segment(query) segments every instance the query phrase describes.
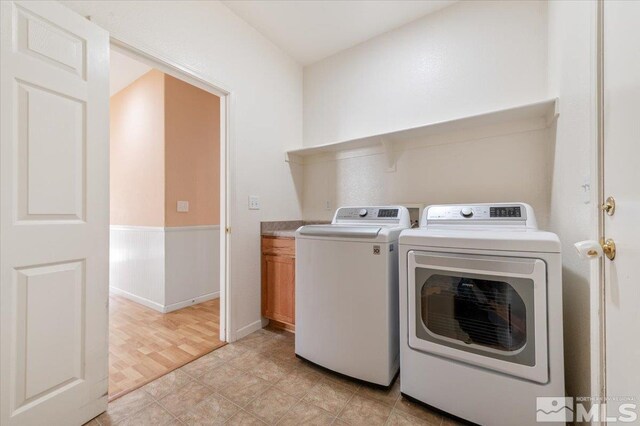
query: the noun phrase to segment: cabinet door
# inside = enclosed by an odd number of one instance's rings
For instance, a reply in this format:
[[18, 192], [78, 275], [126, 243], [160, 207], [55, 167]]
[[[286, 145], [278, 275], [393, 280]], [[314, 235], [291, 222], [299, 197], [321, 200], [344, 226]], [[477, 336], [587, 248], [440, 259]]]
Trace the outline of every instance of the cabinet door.
[[284, 322], [290, 324], [294, 324], [295, 316], [295, 259], [291, 257], [279, 256], [263, 255], [262, 274], [262, 304], [263, 316], [278, 321]]

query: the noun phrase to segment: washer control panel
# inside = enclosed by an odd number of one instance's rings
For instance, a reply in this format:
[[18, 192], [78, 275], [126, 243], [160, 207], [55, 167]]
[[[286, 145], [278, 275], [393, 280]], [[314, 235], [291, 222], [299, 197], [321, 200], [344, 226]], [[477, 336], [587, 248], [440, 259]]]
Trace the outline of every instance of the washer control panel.
[[347, 219], [351, 220], [358, 219], [395, 219], [399, 217], [399, 209], [397, 208], [361, 207], [363, 208], [342, 208], [337, 211], [336, 217], [339, 219]]
[[430, 224], [465, 223], [492, 225], [507, 224], [529, 226], [536, 221], [530, 206], [523, 203], [497, 203], [495, 204], [446, 205], [435, 205], [427, 207], [424, 211], [421, 226], [425, 226]]
[[336, 212], [332, 223], [358, 223], [369, 224], [373, 223], [388, 224], [399, 224], [403, 225], [408, 219], [408, 211], [405, 207], [399, 206], [363, 206], [361, 207], [345, 207], [339, 208]]

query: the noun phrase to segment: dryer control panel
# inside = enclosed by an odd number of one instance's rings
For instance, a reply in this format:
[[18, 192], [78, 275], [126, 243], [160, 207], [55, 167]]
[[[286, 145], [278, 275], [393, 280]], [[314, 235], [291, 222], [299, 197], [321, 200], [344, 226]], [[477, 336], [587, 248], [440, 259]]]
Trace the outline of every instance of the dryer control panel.
[[494, 204], [445, 205], [435, 205], [425, 208], [420, 226], [422, 227], [426, 226], [454, 224], [497, 225], [503, 226], [507, 225], [518, 226], [529, 228], [537, 228], [536, 220], [531, 207], [524, 203], [496, 203]]

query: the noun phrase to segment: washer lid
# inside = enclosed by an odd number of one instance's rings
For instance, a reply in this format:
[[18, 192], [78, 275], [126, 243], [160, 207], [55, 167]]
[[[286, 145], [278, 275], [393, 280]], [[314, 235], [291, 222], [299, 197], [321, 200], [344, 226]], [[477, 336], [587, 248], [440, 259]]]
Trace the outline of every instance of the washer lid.
[[509, 251], [561, 253], [561, 244], [556, 234], [543, 231], [524, 229], [520, 230], [508, 229], [492, 229], [488, 227], [484, 229], [478, 227], [472, 230], [464, 229], [432, 229], [424, 228], [403, 230], [400, 236], [398, 244], [415, 246], [445, 248]]

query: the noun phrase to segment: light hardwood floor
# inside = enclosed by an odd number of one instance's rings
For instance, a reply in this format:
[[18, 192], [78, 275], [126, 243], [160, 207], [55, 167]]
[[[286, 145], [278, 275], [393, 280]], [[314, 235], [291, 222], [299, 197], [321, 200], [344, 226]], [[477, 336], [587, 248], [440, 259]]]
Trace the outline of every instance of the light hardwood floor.
[[119, 296], [110, 295], [109, 346], [109, 399], [113, 400], [198, 358], [226, 344], [219, 340], [219, 298], [169, 313], [163, 314]]

